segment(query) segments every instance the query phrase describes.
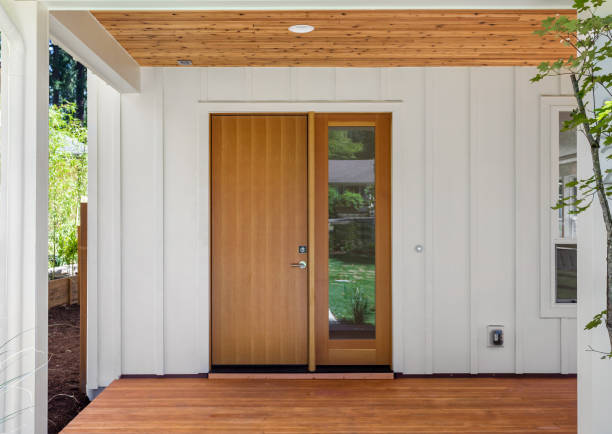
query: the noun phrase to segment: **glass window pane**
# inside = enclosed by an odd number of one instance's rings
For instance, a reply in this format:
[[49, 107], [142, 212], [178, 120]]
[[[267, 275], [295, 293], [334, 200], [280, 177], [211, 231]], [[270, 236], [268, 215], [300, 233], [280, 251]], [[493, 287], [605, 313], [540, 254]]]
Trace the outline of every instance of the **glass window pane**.
[[[569, 121], [571, 117], [571, 112], [559, 112], [559, 178], [558, 182], [559, 188], [557, 197], [561, 200], [565, 198], [576, 196], [577, 191], [577, 187], [568, 187], [567, 184], [577, 180], [577, 135], [575, 129], [563, 131], [564, 122]], [[575, 207], [571, 206], [559, 209], [558, 220], [559, 238], [563, 238], [576, 239], [576, 215], [570, 213]]]
[[577, 253], [576, 244], [555, 244], [555, 251], [556, 297], [557, 303], [576, 303], [577, 297]]
[[328, 130], [328, 149], [329, 153], [328, 170], [329, 287], [329, 327], [331, 339], [374, 339], [376, 318], [375, 271], [375, 126], [330, 126]]

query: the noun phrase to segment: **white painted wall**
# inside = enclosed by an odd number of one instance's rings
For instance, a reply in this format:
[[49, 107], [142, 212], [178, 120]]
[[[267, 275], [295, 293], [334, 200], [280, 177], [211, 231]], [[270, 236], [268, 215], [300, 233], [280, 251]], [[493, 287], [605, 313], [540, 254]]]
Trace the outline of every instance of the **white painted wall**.
[[[111, 249], [122, 261], [97, 269], [97, 308], [97, 333], [99, 350], [108, 332], [114, 336], [103, 357], [98, 353], [98, 386], [106, 386], [113, 375], [126, 374], [184, 374], [208, 371], [208, 187], [208, 111], [333, 110], [393, 111], [393, 370], [409, 374], [436, 373], [552, 373], [575, 372], [576, 319], [540, 318], [540, 188], [540, 96], [567, 93], [566, 84], [557, 79], [530, 85], [531, 68], [142, 68], [141, 94], [120, 95], [120, 109], [115, 99], [98, 98], [97, 187], [108, 182], [120, 183], [119, 193], [109, 195], [104, 212], [99, 198], [97, 239], [120, 237], [120, 249]], [[120, 112], [120, 145], [115, 136], [101, 134], [100, 114]], [[506, 335], [505, 348], [486, 347], [486, 325], [503, 323]], [[120, 229], [106, 223], [109, 206], [120, 211]], [[121, 276], [121, 282], [101, 280], [100, 273]], [[100, 165], [106, 152], [112, 152], [112, 166]], [[98, 246], [98, 265], [109, 254]], [[415, 244], [425, 245], [423, 254], [415, 253]]]

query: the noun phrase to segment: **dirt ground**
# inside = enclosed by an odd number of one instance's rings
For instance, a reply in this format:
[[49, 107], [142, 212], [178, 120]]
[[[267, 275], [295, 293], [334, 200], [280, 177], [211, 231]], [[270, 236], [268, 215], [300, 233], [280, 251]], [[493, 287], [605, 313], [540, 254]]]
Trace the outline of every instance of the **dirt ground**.
[[49, 310], [49, 337], [48, 396], [48, 434], [56, 434], [75, 417], [89, 402], [87, 396], [79, 391], [79, 385], [80, 374], [79, 367], [80, 363], [79, 320], [79, 304], [70, 306], [58, 306]]

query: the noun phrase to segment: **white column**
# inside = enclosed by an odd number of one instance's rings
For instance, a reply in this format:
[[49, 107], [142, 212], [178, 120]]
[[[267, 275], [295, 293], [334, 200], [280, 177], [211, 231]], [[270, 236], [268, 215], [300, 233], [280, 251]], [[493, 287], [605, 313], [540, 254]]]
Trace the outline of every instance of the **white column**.
[[91, 399], [100, 390], [122, 374], [122, 296], [121, 285], [122, 281], [121, 226], [121, 126], [120, 113], [121, 95], [89, 70], [87, 75], [88, 85], [88, 277], [87, 290], [88, 294], [87, 319], [87, 392]]
[[17, 412], [17, 416], [1, 427], [0, 431], [35, 432], [46, 432], [47, 422], [47, 262], [48, 142], [48, 12], [44, 6], [35, 1], [0, 0], [0, 5], [6, 13], [2, 33], [2, 98], [0, 220], [0, 341], [19, 336], [7, 348], [11, 355], [16, 354], [6, 373], [9, 378], [24, 375], [7, 394], [0, 410], [3, 414]]
[[[601, 351], [610, 351], [610, 344], [604, 327], [586, 331], [583, 327], [598, 313], [605, 309], [606, 303], [605, 291], [606, 287], [606, 236], [600, 204], [595, 200], [589, 210], [579, 215], [577, 229], [579, 236], [578, 261], [578, 302], [577, 311], [578, 355], [577, 359], [578, 375], [578, 417], [579, 433], [587, 434], [609, 432], [612, 422], [612, 397], [609, 393], [612, 389], [612, 360], [601, 360], [601, 354], [587, 351], [588, 347]], [[578, 163], [578, 176], [581, 180], [592, 175], [592, 162], [588, 144], [583, 136], [579, 134]], [[606, 161], [602, 158], [602, 167]]]
[[[578, 260], [578, 307], [577, 312], [578, 346], [578, 432], [582, 434], [601, 433], [610, 432], [612, 425], [612, 394], [612, 360], [602, 360], [600, 354], [586, 351], [589, 346], [596, 350], [609, 351], [610, 345], [606, 329], [602, 327], [589, 331], [584, 331], [584, 326], [606, 307], [606, 235], [599, 201], [595, 200], [589, 210], [579, 215], [577, 231], [579, 235]], [[578, 134], [578, 175], [580, 179], [590, 177], [593, 171], [590, 151], [583, 134]], [[602, 90], [596, 94], [597, 106], [610, 97]], [[612, 13], [612, 4], [608, 3], [598, 12], [602, 16]], [[602, 74], [612, 72], [612, 62], [608, 61], [603, 66]], [[602, 170], [611, 167], [610, 161], [602, 156]], [[607, 155], [611, 152], [607, 151], [603, 155]]]

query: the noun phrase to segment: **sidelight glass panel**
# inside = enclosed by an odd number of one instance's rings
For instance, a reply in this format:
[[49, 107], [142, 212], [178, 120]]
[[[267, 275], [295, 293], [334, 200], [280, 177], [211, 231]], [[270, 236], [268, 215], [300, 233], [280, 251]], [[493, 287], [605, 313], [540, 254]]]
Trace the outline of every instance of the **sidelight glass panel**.
[[[577, 194], [577, 187], [571, 184], [577, 180], [577, 134], [575, 129], [564, 131], [564, 122], [571, 120], [571, 113], [562, 111], [559, 115], [559, 163], [558, 196], [559, 200], [575, 197]], [[577, 208], [574, 205], [558, 209], [558, 237], [564, 239], [576, 239], [576, 215], [572, 213]]]
[[[554, 242], [555, 266], [555, 302], [560, 303], [577, 303], [577, 255], [576, 232], [576, 206], [572, 205], [558, 209], [558, 231], [557, 238]], [[559, 115], [559, 150], [558, 173], [558, 200], [571, 200], [576, 197], [578, 192], [575, 183], [577, 179], [577, 134], [575, 129], [565, 130], [564, 123], [571, 119], [571, 112], [561, 111]]]
[[376, 322], [375, 257], [375, 126], [330, 126], [328, 130], [328, 185], [329, 275], [329, 327], [330, 339], [374, 339]]
[[577, 253], [576, 244], [555, 244], [555, 268], [556, 290], [556, 303], [577, 303]]

